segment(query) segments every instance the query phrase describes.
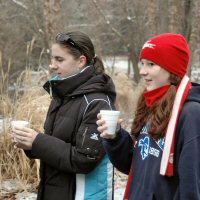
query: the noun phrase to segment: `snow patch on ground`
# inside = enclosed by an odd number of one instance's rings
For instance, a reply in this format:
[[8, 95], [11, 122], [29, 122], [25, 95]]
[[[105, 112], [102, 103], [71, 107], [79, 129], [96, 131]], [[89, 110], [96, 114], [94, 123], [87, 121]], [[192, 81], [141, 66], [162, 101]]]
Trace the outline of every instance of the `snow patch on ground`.
[[23, 193], [19, 193], [15, 196], [16, 200], [36, 200], [37, 196], [37, 194], [35, 193], [25, 192], [21, 192]]
[[[3, 183], [0, 186], [0, 200], [9, 200], [13, 199], [18, 200], [36, 200], [37, 196], [38, 195], [34, 192], [29, 192], [29, 191], [31, 187], [30, 185], [25, 189], [28, 191], [24, 191], [23, 186], [22, 186], [20, 181], [11, 179], [1, 182]], [[124, 184], [122, 184], [120, 183], [124, 181], [117, 180], [119, 181], [117, 181], [119, 185], [115, 190], [114, 193], [114, 200], [122, 200], [123, 198], [124, 193], [125, 189]]]
[[124, 195], [125, 189], [126, 188], [119, 188], [115, 190], [114, 196], [114, 200], [122, 200]]

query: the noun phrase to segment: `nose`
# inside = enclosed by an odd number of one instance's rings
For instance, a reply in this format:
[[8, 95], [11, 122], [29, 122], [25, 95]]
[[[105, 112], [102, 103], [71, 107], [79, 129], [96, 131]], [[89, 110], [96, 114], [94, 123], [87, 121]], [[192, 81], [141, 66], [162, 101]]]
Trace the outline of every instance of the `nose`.
[[56, 69], [58, 69], [58, 67], [55, 61], [52, 59], [51, 61], [51, 65], [50, 63], [49, 67], [51, 70]]
[[142, 66], [140, 69], [140, 75], [143, 76], [147, 75], [148, 71], [147, 73], [147, 70], [145, 66]]

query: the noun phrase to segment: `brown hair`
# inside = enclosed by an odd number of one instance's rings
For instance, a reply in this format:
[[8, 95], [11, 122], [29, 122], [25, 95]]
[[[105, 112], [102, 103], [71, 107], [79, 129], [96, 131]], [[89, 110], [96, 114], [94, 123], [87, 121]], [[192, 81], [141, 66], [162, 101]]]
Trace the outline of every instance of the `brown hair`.
[[95, 69], [95, 73], [97, 74], [101, 74], [104, 73], [104, 66], [102, 60], [98, 57], [95, 54], [94, 46], [91, 40], [88, 35], [79, 31], [72, 31], [74, 32], [60, 33], [61, 34], [66, 35], [74, 41], [76, 45], [74, 46], [69, 43], [61, 41], [60, 42], [57, 36], [56, 37], [55, 42], [58, 44], [62, 45], [63, 47], [67, 48], [67, 49], [71, 55], [73, 55], [75, 59], [77, 59], [82, 55], [84, 55], [86, 58], [86, 66], [91, 65], [93, 65]]
[[132, 134], [137, 137], [140, 133], [140, 131], [142, 128], [146, 123], [150, 123], [149, 135], [153, 138], [157, 139], [162, 138], [165, 134], [166, 129], [170, 118], [174, 101], [176, 93], [176, 85], [180, 84], [181, 78], [171, 73], [170, 76], [170, 81], [171, 85], [168, 91], [167, 92], [163, 97], [156, 101], [153, 107], [147, 107], [145, 102], [145, 98], [142, 92], [141, 96], [138, 101], [137, 110], [136, 108], [135, 118], [132, 125]]

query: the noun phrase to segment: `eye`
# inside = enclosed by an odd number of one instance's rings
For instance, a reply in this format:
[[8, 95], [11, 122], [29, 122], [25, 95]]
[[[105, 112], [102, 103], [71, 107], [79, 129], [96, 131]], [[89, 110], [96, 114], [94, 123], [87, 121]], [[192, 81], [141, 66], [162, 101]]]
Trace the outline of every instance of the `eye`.
[[147, 65], [150, 67], [152, 67], [156, 64], [152, 62], [148, 62]]
[[144, 66], [144, 62], [140, 61], [139, 63], [138, 61], [138, 68], [140, 69]]
[[56, 56], [55, 59], [55, 60], [59, 62], [63, 62], [64, 59], [61, 57]]

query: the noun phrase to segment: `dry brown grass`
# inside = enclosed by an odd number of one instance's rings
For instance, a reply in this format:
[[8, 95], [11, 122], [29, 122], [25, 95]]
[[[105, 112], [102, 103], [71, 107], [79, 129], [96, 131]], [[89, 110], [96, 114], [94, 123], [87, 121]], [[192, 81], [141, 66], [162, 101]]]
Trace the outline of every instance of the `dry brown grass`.
[[112, 75], [111, 75], [115, 84], [117, 94], [116, 105], [117, 109], [121, 111], [122, 113], [122, 117], [128, 118], [132, 118], [134, 116], [134, 112], [136, 108], [137, 102], [140, 95], [144, 88], [143, 83], [141, 82], [138, 84], [137, 84], [129, 78], [128, 77], [125, 73], [116, 73]]
[[49, 97], [40, 86], [33, 86], [31, 82], [31, 74], [29, 70], [25, 70], [25, 71], [21, 73], [17, 80], [16, 87], [13, 95], [4, 92], [8, 91], [8, 84], [7, 86], [4, 84], [8, 82], [4, 78], [1, 84], [3, 87], [2, 92], [0, 98], [0, 115], [2, 115], [4, 119], [3, 124], [3, 131], [0, 135], [0, 186], [2, 181], [8, 179], [17, 179], [21, 184], [21, 190], [26, 190], [29, 183], [33, 184], [32, 189], [35, 190], [39, 177], [38, 173], [39, 165], [38, 160], [29, 160], [24, 154], [23, 150], [17, 148], [11, 143], [10, 132], [10, 123], [12, 119], [25, 120], [30, 121], [31, 127], [43, 133], [43, 125], [46, 114], [47, 109], [49, 105], [50, 99]]

